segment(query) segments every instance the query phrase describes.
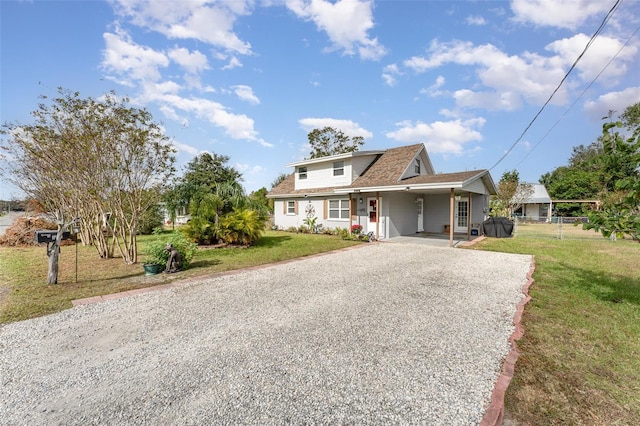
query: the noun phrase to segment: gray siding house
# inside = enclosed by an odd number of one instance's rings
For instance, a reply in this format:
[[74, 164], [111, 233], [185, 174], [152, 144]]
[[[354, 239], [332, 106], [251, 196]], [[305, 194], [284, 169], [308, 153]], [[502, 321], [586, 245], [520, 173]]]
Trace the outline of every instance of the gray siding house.
[[274, 225], [280, 229], [303, 226], [305, 218], [317, 218], [317, 223], [326, 228], [350, 228], [355, 224], [362, 225], [364, 234], [372, 232], [379, 239], [384, 239], [423, 232], [427, 233], [448, 234], [452, 243], [454, 234], [468, 238], [479, 234], [480, 225], [487, 215], [490, 196], [496, 194], [495, 185], [487, 169], [452, 173], [436, 173], [423, 143], [384, 150], [363, 151], [311, 159], [287, 164], [295, 170], [266, 196], [275, 200]]

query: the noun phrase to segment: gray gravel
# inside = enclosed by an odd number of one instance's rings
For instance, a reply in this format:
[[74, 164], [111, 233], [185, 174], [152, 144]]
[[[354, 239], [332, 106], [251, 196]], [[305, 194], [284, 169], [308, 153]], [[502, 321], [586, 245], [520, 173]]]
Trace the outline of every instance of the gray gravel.
[[81, 424], [423, 424], [466, 425], [479, 423], [487, 405], [513, 330], [512, 320], [532, 257], [400, 243], [381, 243], [203, 281], [180, 288], [73, 308], [53, 315], [0, 327], [0, 424], [22, 425]]

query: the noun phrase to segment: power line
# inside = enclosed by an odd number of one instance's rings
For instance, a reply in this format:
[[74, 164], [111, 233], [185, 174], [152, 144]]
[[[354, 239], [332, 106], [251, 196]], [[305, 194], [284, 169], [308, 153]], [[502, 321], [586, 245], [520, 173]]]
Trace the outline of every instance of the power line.
[[596, 31], [592, 36], [585, 46], [583, 50], [574, 62], [547, 100], [533, 118], [518, 138], [504, 154], [489, 170], [490, 171], [493, 169], [504, 160], [521, 140], [549, 103], [581, 59], [602, 30], [615, 11], [618, 7], [622, 0], [618, 0], [609, 11]]
[[595, 77], [585, 88], [577, 98], [554, 124], [522, 159], [516, 166], [517, 168], [526, 159], [564, 118], [567, 114], [576, 104], [611, 64], [621, 52], [627, 45], [634, 36], [640, 31], [640, 27], [638, 27], [631, 35], [615, 54]]

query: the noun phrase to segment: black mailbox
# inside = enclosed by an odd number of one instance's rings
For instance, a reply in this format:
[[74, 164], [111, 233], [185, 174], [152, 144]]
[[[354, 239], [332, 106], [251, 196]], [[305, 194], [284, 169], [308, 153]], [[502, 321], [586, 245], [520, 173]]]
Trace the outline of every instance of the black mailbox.
[[[35, 239], [37, 243], [49, 243], [55, 241], [58, 231], [56, 230], [42, 230], [38, 231], [35, 231]], [[62, 236], [62, 241], [70, 238], [70, 231], [65, 231]]]

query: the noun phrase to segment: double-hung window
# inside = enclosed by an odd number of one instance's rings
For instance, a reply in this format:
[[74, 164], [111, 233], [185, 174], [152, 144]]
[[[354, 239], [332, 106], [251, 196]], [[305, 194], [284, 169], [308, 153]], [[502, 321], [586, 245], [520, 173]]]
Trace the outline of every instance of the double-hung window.
[[418, 159], [415, 160], [414, 169], [416, 174], [420, 174], [421, 165], [420, 164], [420, 160]]
[[307, 179], [307, 167], [299, 167], [298, 170], [298, 179], [302, 180], [303, 179]]
[[329, 205], [328, 207], [329, 219], [342, 219], [346, 220], [349, 219], [349, 199], [336, 199], [334, 200], [329, 200]]
[[333, 163], [333, 176], [340, 176], [344, 175], [344, 161], [338, 161]]
[[296, 202], [294, 201], [287, 201], [287, 215], [295, 215], [296, 213]]

